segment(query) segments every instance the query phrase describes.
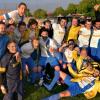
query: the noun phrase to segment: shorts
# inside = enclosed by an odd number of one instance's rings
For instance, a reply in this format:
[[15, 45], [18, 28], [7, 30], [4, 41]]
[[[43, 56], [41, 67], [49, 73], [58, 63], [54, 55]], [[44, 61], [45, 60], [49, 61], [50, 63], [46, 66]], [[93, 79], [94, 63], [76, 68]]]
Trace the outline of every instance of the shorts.
[[39, 65], [45, 68], [46, 66], [46, 62], [48, 57], [43, 57], [41, 56], [39, 60]]
[[48, 62], [51, 66], [52, 67], [59, 66], [59, 63], [56, 57], [48, 57], [46, 63], [47, 64]]
[[66, 85], [68, 85], [69, 86], [67, 90], [68, 91], [70, 92], [71, 96], [76, 96], [76, 95], [84, 93], [85, 91], [89, 89], [94, 85], [94, 81], [90, 82], [93, 84], [89, 84], [87, 85], [83, 88], [80, 87], [78, 83], [79, 82], [71, 82], [71, 78], [72, 79], [69, 75], [67, 75], [64, 81]]
[[36, 65], [33, 59], [31, 58], [33, 57], [28, 57], [30, 58], [22, 58], [22, 69], [25, 70], [25, 66], [27, 65], [29, 69], [31, 69], [36, 66]]

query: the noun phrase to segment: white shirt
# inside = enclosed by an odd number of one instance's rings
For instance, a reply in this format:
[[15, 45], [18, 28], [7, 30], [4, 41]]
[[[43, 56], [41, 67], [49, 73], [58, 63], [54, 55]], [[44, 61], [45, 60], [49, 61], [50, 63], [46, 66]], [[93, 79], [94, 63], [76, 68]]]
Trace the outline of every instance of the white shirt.
[[53, 27], [54, 35], [53, 34], [53, 39], [57, 42], [58, 46], [60, 46], [64, 38], [65, 32], [65, 28], [63, 28], [59, 25], [61, 24], [56, 24], [54, 23], [52, 27]]
[[98, 48], [98, 44], [100, 39], [100, 30], [94, 30], [93, 33], [91, 40], [90, 47], [97, 48]]
[[[53, 40], [49, 38], [48, 37], [46, 41], [44, 41], [41, 36], [40, 38], [40, 43], [41, 55], [43, 57], [49, 57], [48, 52], [48, 48], [51, 47], [55, 49], [57, 49], [57, 47], [54, 41], [55, 40]], [[49, 44], [47, 44], [47, 41], [49, 41]]]
[[14, 32], [14, 33], [13, 37], [17, 44], [18, 42], [19, 44], [19, 42], [21, 38], [21, 34], [18, 30], [18, 28], [16, 28]]
[[31, 41], [27, 43], [22, 46], [21, 49], [22, 55], [21, 53], [22, 58], [29, 58], [34, 50], [34, 49], [32, 45]]
[[91, 35], [91, 28], [89, 31], [88, 29], [84, 27], [85, 28], [81, 28], [80, 30], [79, 39], [78, 37], [79, 43], [79, 47], [83, 47], [86, 46], [87, 47], [89, 43], [90, 33]]
[[[12, 11], [8, 13], [7, 13], [9, 17], [15, 21], [16, 22], [20, 22], [22, 19], [23, 18], [19, 16], [18, 11], [19, 10], [15, 10], [13, 11]], [[5, 20], [7, 20], [7, 18], [6, 14], [2, 15], [4, 16]]]
[[64, 52], [65, 60], [69, 63], [71, 63], [73, 60], [73, 56], [72, 55], [73, 51], [71, 51], [71, 50], [67, 48]]
[[96, 79], [93, 77], [85, 77], [79, 82], [78, 83], [81, 88], [83, 88], [89, 84], [93, 85], [91, 82]]

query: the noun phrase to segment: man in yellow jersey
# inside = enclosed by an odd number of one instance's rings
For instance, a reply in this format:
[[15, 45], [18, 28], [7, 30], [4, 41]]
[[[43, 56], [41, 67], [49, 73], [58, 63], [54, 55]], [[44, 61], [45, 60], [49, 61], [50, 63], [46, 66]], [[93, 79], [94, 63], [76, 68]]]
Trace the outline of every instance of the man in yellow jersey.
[[78, 37], [79, 29], [80, 31], [80, 26], [78, 26], [78, 19], [76, 18], [74, 18], [73, 17], [71, 26], [68, 32], [68, 36], [67, 41], [71, 39], [74, 39], [76, 41]]

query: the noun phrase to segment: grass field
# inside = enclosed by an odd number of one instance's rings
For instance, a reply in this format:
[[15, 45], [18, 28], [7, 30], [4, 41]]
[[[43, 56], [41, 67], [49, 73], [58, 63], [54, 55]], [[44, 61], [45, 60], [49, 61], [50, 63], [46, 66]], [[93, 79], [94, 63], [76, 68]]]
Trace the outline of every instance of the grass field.
[[[56, 85], [53, 89], [53, 90], [49, 92], [50, 91], [46, 91], [48, 90], [43, 86], [39, 87], [40, 86], [37, 87], [30, 83], [26, 82], [25, 83], [25, 92], [24, 99], [22, 100], [41, 100], [46, 97], [50, 96], [56, 93], [60, 93], [58, 92], [65, 90], [67, 86], [63, 85], [62, 86], [58, 86]], [[83, 94], [73, 97], [62, 98], [61, 100], [87, 100]], [[98, 95], [94, 98], [90, 100], [100, 100], [100, 94], [96, 94]], [[0, 94], [0, 100], [3, 100], [3, 96], [4, 95]]]
[[[50, 92], [46, 90], [43, 86], [41, 87], [35, 87], [32, 85], [28, 83], [27, 83], [25, 87], [27, 87], [25, 89], [26, 91], [24, 99], [25, 98], [24, 100], [40, 100], [51, 95], [59, 92], [64, 90], [65, 88], [65, 86], [55, 86], [53, 90], [53, 91]], [[75, 97], [62, 98], [61, 100], [86, 100], [85, 96], [82, 94], [83, 95], [79, 95]], [[99, 94], [94, 98], [90, 100], [100, 100], [100, 94]]]

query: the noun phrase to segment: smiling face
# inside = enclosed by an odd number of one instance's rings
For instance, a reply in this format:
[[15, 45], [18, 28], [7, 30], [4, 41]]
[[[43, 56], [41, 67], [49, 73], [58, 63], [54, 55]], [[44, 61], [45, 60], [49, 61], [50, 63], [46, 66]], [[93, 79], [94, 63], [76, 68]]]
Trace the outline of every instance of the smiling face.
[[20, 5], [18, 8], [18, 12], [20, 16], [24, 16], [27, 8], [26, 7], [25, 5]]
[[4, 34], [5, 30], [5, 25], [4, 24], [0, 24], [0, 34]]
[[73, 40], [69, 40], [68, 43], [69, 46], [68, 46], [70, 50], [73, 50], [75, 45], [74, 41]]
[[85, 26], [87, 29], [91, 29], [92, 23], [91, 21], [86, 21]]
[[42, 37], [48, 37], [48, 32], [47, 31], [43, 31], [41, 34]]
[[100, 30], [100, 22], [96, 22], [95, 25], [96, 28]]
[[14, 25], [10, 25], [7, 29], [8, 33], [14, 33], [15, 27]]
[[7, 48], [10, 53], [15, 54], [17, 51], [16, 43], [12, 42], [8, 44]]
[[65, 19], [61, 19], [60, 24], [61, 27], [64, 28], [66, 26], [67, 22]]
[[95, 68], [93, 75], [95, 77], [96, 77], [100, 76], [100, 71], [96, 69]]
[[25, 31], [26, 29], [26, 26], [22, 25], [19, 27], [19, 31], [22, 35]]
[[74, 18], [72, 20], [72, 24], [73, 26], [77, 26], [78, 24], [78, 19]]

